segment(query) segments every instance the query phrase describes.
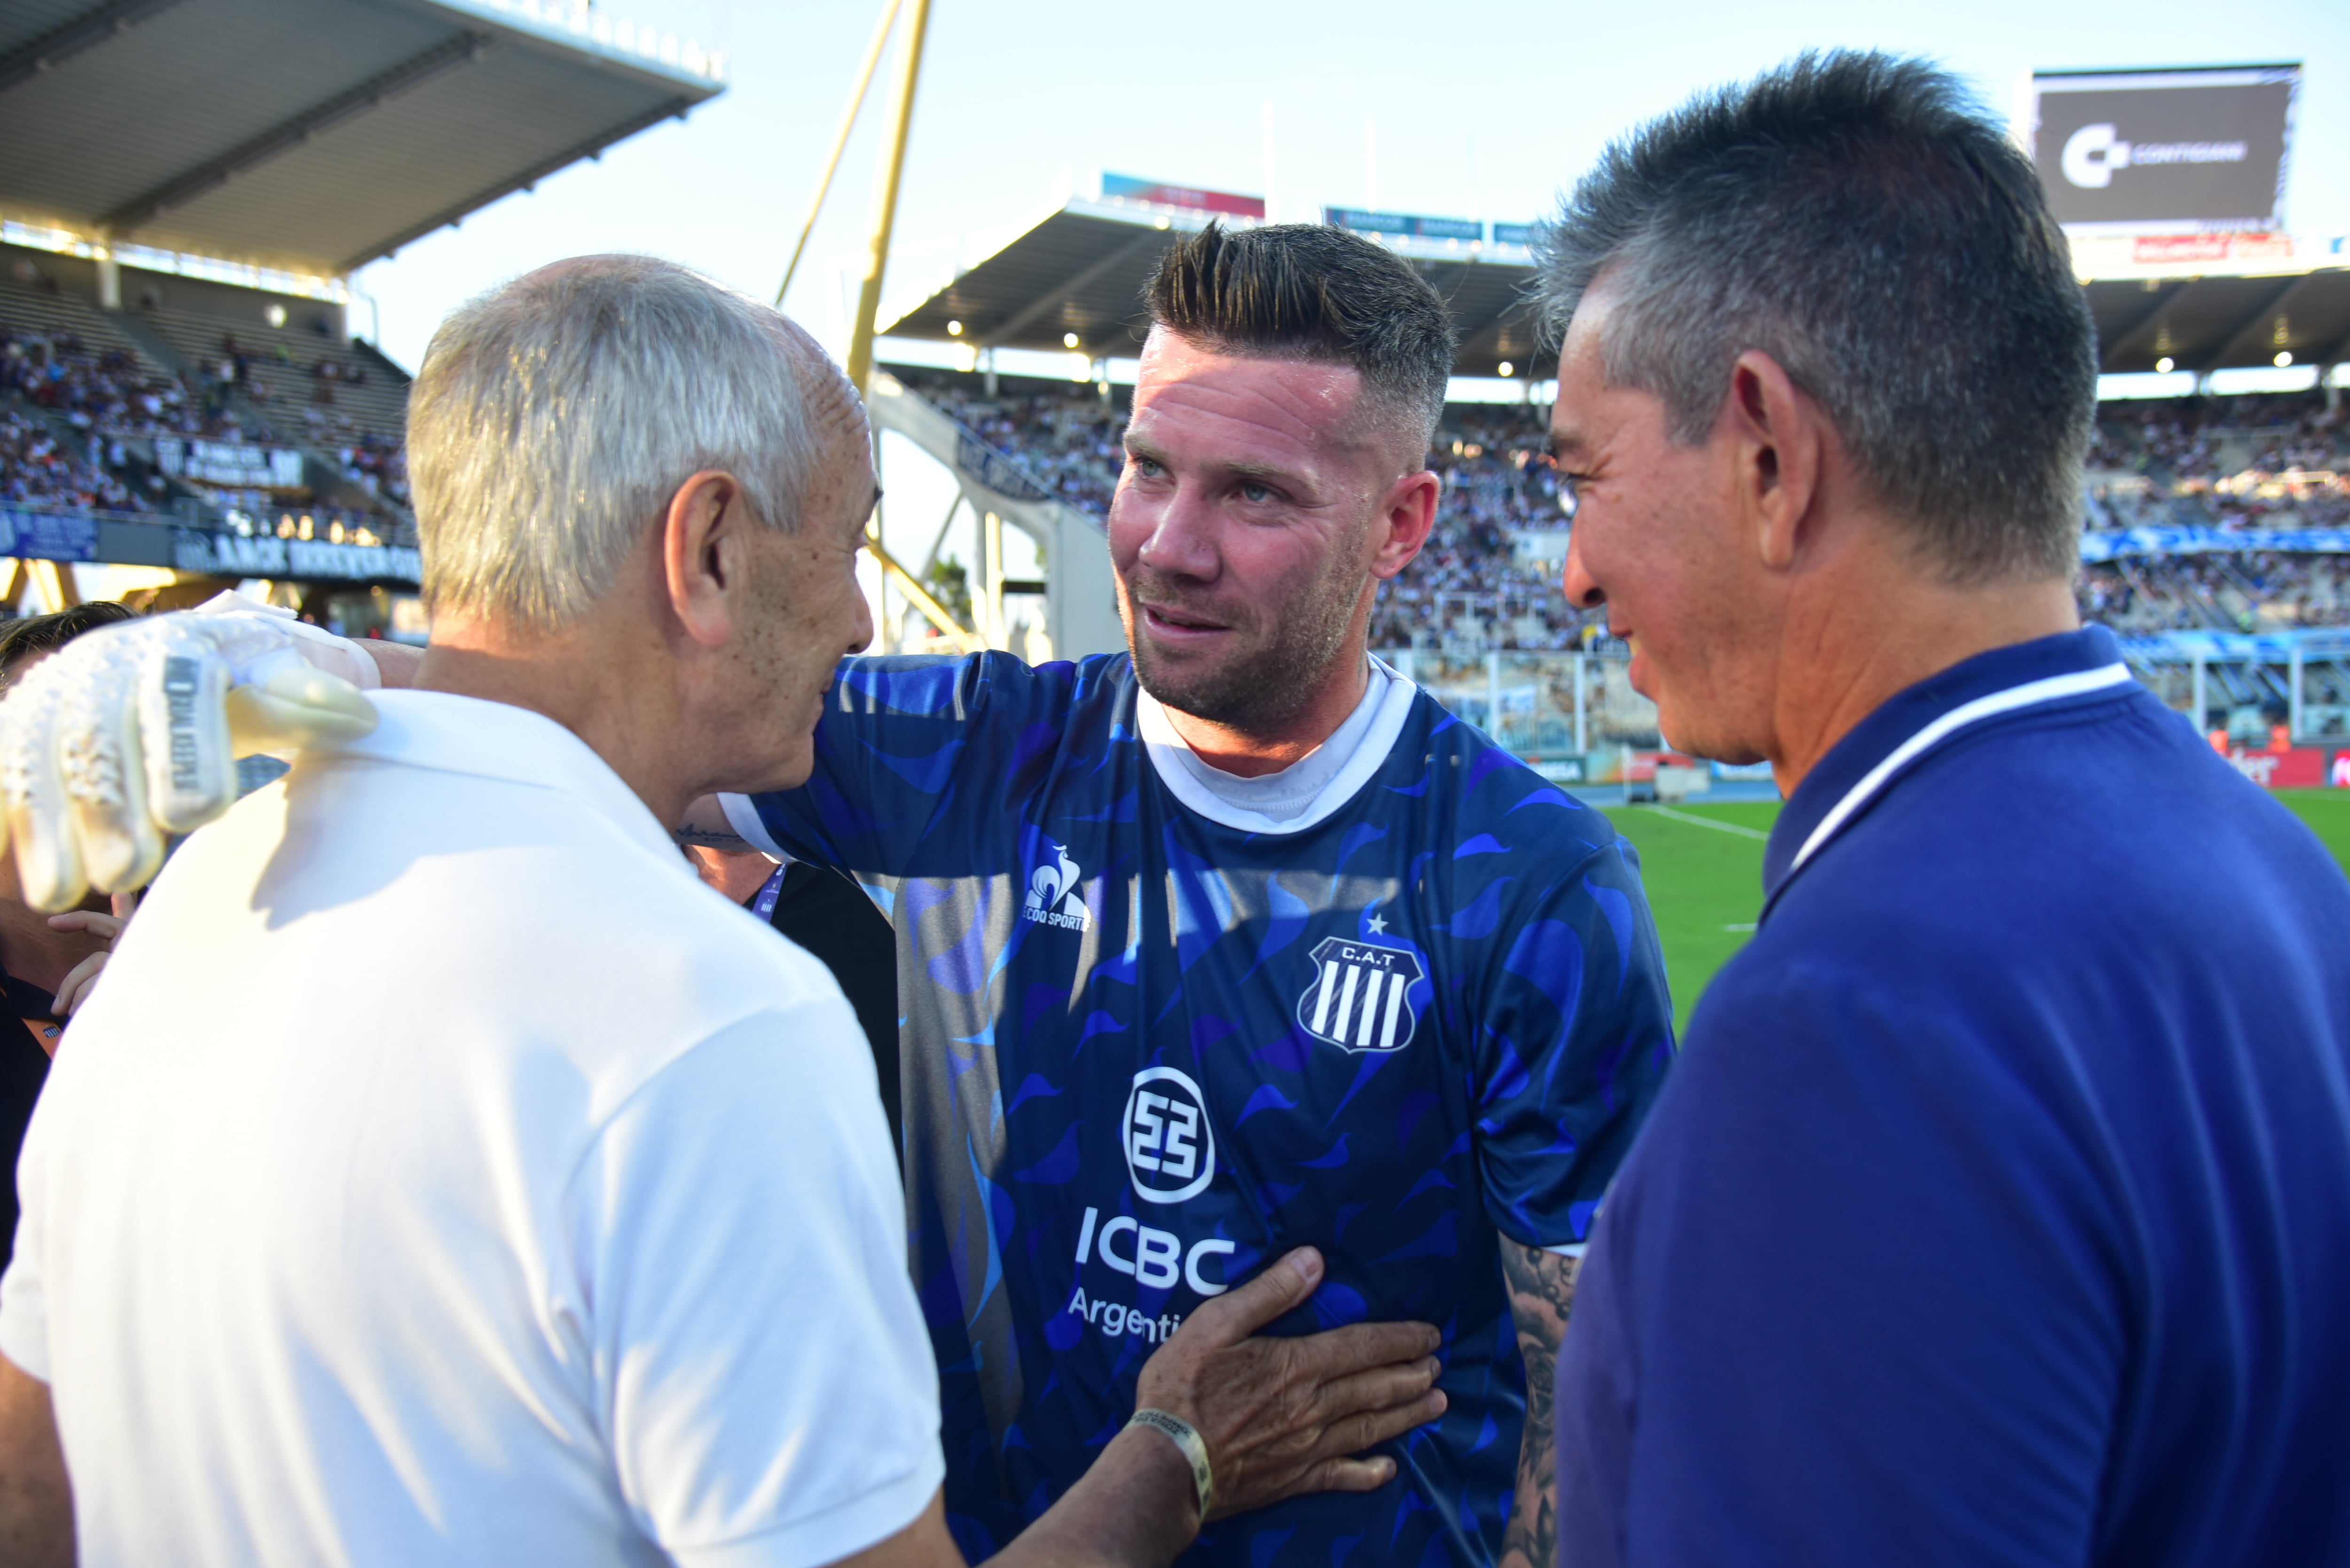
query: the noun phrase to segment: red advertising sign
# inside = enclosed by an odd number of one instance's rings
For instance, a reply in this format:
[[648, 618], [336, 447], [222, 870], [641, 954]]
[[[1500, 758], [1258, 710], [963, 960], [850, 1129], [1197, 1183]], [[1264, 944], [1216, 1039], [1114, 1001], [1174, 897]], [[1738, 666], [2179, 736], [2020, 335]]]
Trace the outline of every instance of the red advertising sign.
[[1265, 217], [1265, 204], [1262, 198], [1151, 182], [1118, 174], [1104, 172], [1100, 190], [1104, 199], [1176, 207], [1260, 220]]
[[2250, 752], [2236, 747], [2226, 753], [2228, 762], [2251, 781], [2269, 789], [2324, 787], [2330, 782], [2337, 785], [2350, 784], [2350, 753], [2331, 753], [2316, 747], [2290, 747]]

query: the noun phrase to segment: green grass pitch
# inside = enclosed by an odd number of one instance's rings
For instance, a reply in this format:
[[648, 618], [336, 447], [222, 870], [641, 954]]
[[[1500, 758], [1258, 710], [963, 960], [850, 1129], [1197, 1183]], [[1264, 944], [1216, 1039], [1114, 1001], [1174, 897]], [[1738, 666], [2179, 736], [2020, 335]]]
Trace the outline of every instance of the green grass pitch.
[[[1747, 940], [1760, 907], [1763, 839], [1780, 810], [1776, 802], [1721, 804], [1693, 803], [1663, 810], [1648, 806], [1607, 807], [1607, 815], [1639, 852], [1643, 878], [1662, 941], [1679, 1028], [1685, 1029], [1697, 999], [1711, 977]], [[2350, 875], [2350, 790], [2309, 789], [2275, 791], [2277, 799], [2303, 819]]]

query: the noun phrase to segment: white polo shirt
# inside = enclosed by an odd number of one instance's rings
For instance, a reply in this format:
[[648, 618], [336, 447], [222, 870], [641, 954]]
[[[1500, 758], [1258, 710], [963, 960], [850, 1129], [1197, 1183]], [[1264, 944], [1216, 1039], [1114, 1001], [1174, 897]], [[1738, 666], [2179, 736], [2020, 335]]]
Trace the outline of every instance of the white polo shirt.
[[286, 782], [248, 798], [175, 856], [67, 1038], [29, 1130], [19, 1170], [25, 1213], [0, 1296], [0, 1354], [52, 1386], [84, 1563], [807, 1565], [837, 1560], [911, 1523], [942, 1480], [935, 1371], [907, 1271], [902, 1198], [865, 1040], [825, 969], [699, 882], [649, 810], [577, 736], [529, 711], [441, 693], [378, 692], [382, 725], [363, 742], [307, 754]]

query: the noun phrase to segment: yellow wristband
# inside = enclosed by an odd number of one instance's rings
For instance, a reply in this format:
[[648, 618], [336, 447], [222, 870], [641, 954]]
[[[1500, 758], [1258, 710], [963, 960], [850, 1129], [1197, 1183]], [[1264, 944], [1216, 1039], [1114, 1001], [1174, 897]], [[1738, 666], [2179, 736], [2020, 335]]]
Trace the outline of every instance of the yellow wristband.
[[1161, 1409], [1147, 1407], [1137, 1410], [1128, 1425], [1147, 1427], [1163, 1433], [1177, 1446], [1190, 1464], [1196, 1487], [1200, 1518], [1206, 1521], [1212, 1498], [1212, 1478], [1207, 1449], [1202, 1438], [1191, 1425]]

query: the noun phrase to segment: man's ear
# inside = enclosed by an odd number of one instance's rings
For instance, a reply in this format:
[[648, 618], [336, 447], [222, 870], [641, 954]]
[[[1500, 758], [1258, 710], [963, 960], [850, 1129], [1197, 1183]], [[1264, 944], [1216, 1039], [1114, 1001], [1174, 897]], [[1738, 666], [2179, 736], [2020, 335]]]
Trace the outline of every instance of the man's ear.
[[1370, 566], [1371, 575], [1380, 579], [1395, 577], [1420, 552], [1430, 532], [1439, 500], [1440, 482], [1434, 473], [1424, 469], [1403, 476], [1390, 487], [1379, 522], [1387, 531], [1375, 549]]
[[1763, 566], [1783, 571], [1793, 564], [1820, 483], [1825, 443], [1822, 410], [1796, 388], [1783, 368], [1769, 355], [1750, 349], [1735, 361], [1724, 416], [1731, 425], [1735, 467], [1732, 479], [1738, 513]]
[[660, 543], [664, 581], [670, 607], [685, 637], [708, 648], [721, 647], [732, 639], [742, 576], [745, 569], [744, 535], [752, 523], [746, 498], [733, 476], [722, 471], [702, 471], [691, 475], [672, 495], [663, 521]]

